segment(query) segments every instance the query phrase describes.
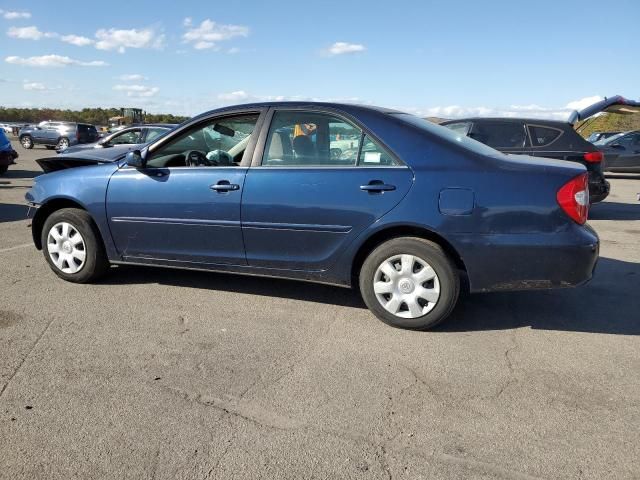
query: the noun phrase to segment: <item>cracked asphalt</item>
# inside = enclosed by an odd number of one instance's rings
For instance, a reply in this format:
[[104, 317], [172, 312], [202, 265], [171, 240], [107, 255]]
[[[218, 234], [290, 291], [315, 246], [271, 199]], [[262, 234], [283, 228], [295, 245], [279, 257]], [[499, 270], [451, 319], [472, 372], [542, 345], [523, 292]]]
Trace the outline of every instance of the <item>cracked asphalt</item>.
[[205, 479], [209, 478], [498, 479], [605, 479], [640, 478], [640, 269], [640, 202], [640, 177], [619, 175], [612, 179], [612, 196], [591, 210], [591, 223], [602, 238], [601, 257], [593, 282], [578, 289], [465, 296], [451, 318], [435, 331], [420, 333], [392, 329], [373, 318], [353, 291], [288, 281], [148, 268], [118, 267], [99, 285], [73, 285], [58, 279], [46, 265], [41, 253], [32, 248], [23, 196], [39, 169], [33, 160], [51, 153], [43, 149], [27, 151], [16, 145], [21, 157], [0, 183], [0, 479]]

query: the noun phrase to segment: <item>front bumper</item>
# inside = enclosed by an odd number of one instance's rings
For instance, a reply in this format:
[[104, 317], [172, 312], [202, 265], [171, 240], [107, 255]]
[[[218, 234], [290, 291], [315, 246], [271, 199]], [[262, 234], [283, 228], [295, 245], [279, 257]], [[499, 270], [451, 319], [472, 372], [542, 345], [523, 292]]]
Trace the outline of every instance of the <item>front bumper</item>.
[[599, 255], [599, 240], [595, 231], [588, 225], [583, 226], [575, 225], [565, 232], [528, 234], [496, 234], [453, 237], [454, 246], [461, 255], [467, 271], [471, 292], [482, 292], [508, 290], [541, 289], [571, 287], [586, 283], [592, 278]]

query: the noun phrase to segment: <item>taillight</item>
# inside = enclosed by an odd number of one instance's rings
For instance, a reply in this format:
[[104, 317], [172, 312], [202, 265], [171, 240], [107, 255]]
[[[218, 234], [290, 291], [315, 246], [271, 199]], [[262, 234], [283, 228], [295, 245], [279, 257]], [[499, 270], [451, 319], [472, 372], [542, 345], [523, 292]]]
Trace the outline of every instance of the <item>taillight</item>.
[[584, 173], [572, 179], [559, 189], [556, 196], [558, 203], [567, 215], [572, 219], [579, 224], [584, 224], [587, 220], [589, 205], [588, 174]]
[[584, 154], [584, 160], [590, 163], [598, 163], [602, 161], [603, 160], [603, 156], [602, 152], [598, 151], [594, 152], [588, 152]]

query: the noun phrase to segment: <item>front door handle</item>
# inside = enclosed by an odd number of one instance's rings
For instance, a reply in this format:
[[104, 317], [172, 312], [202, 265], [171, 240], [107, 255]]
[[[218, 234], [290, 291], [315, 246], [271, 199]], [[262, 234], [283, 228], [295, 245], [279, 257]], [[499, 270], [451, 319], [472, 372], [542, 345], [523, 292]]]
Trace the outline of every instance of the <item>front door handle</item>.
[[378, 193], [386, 191], [392, 191], [396, 189], [395, 185], [386, 184], [379, 180], [371, 180], [368, 184], [359, 186], [362, 191], [366, 191], [372, 193]]
[[210, 186], [211, 189], [217, 191], [218, 193], [222, 193], [232, 191], [236, 191], [240, 189], [240, 186], [237, 184], [233, 184], [226, 180], [222, 180], [218, 182], [217, 183]]

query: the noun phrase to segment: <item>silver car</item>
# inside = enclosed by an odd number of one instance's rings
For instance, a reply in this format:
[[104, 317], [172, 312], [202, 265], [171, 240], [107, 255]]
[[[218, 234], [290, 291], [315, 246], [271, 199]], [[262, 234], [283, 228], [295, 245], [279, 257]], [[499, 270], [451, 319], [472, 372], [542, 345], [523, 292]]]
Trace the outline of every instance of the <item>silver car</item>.
[[60, 149], [64, 149], [72, 145], [97, 142], [99, 135], [94, 125], [82, 123], [61, 122], [51, 121], [44, 121], [35, 126], [25, 127], [19, 131], [19, 140], [23, 148], [30, 149], [37, 145], [42, 145], [50, 149], [56, 148]]

